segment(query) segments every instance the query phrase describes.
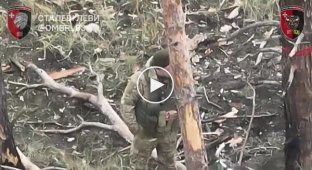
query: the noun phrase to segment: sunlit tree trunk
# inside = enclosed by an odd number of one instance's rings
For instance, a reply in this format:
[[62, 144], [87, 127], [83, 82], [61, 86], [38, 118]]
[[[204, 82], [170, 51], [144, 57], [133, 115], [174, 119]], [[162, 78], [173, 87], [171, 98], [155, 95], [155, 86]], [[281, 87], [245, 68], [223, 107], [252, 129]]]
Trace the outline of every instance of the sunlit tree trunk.
[[[302, 52], [299, 56], [299, 52], [293, 57], [289, 57], [290, 51], [294, 45], [284, 38], [281, 40], [283, 48], [283, 87], [286, 93], [284, 106], [286, 123], [286, 131], [285, 154], [286, 170], [295, 170], [299, 169], [306, 170], [312, 170], [312, 54], [308, 47], [312, 47], [312, 31], [311, 26], [312, 22], [311, 7], [311, 1], [295, 0], [283, 0], [280, 4], [281, 8], [292, 5], [298, 5], [304, 7], [304, 24], [303, 33], [304, 37], [301, 44], [298, 47], [298, 51]], [[292, 75], [294, 75], [292, 82], [291, 80]], [[295, 39], [290, 41], [295, 42]], [[308, 43], [302, 43], [304, 42], [310, 42]]]
[[168, 42], [170, 57], [170, 65], [173, 71], [175, 87], [174, 91], [179, 103], [178, 104], [178, 110], [182, 134], [187, 169], [192, 170], [208, 170], [206, 152], [205, 152], [201, 126], [201, 122], [199, 119], [199, 114], [198, 103], [195, 97], [195, 91], [193, 86], [194, 82], [192, 74], [189, 51], [188, 52], [185, 31], [185, 14], [183, 13], [181, 0], [162, 0], [161, 3], [163, 9], [163, 13], [165, 29]]
[[[9, 166], [21, 169], [25, 169], [18, 154], [13, 137], [12, 130], [12, 126], [11, 126], [8, 118], [7, 109], [6, 96], [4, 82], [2, 71], [1, 67], [0, 68], [0, 159], [0, 164], [3, 165]], [[0, 66], [1, 66], [1, 62], [0, 61]]]

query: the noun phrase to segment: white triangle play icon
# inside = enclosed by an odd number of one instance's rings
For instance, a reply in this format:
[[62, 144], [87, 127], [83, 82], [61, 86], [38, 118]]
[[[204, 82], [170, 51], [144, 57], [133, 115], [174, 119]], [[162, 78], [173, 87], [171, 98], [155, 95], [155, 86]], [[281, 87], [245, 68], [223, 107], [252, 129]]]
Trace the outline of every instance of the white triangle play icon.
[[164, 84], [151, 78], [150, 79], [150, 93], [151, 93], [160, 88], [163, 86], [164, 86]]

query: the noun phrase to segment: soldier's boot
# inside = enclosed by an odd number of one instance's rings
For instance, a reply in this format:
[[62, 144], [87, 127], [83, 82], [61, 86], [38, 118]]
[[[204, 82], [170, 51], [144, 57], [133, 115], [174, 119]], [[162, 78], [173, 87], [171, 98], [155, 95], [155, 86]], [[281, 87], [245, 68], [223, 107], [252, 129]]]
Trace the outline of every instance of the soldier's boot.
[[156, 146], [158, 158], [158, 170], [177, 170], [175, 163], [175, 159], [177, 136], [177, 132], [171, 132], [167, 133], [162, 137], [158, 139], [158, 145]]
[[156, 142], [157, 142], [155, 138], [152, 138], [148, 136], [146, 136], [142, 130], [139, 130], [139, 131], [135, 136], [133, 141], [131, 145], [130, 154], [130, 165], [133, 169], [138, 170], [147, 170], [148, 168], [148, 161], [151, 156], [152, 151], [156, 146]]

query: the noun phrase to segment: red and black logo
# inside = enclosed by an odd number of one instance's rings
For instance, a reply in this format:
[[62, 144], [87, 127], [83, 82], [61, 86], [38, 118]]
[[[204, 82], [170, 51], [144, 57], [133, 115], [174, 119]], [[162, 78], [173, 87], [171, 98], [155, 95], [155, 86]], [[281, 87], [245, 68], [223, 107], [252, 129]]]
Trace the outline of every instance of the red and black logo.
[[31, 8], [24, 6], [20, 6], [22, 7], [15, 7], [8, 10], [8, 17], [7, 22], [8, 28], [11, 34], [18, 40], [23, 38], [29, 33], [31, 25]]
[[288, 39], [296, 39], [301, 33], [303, 29], [304, 25], [304, 11], [302, 7], [294, 6], [292, 7], [288, 7], [281, 10], [280, 19], [280, 26], [283, 33]]

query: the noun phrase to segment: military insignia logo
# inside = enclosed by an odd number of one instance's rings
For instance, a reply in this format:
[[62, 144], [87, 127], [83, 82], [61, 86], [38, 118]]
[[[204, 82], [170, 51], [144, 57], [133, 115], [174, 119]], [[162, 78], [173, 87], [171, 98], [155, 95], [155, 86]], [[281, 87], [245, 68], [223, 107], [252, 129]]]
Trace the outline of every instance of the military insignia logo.
[[10, 32], [15, 38], [19, 40], [23, 38], [29, 33], [31, 25], [31, 8], [24, 6], [20, 6], [22, 7], [15, 7], [8, 10], [8, 16], [7, 22], [8, 28]]
[[281, 10], [280, 19], [280, 26], [283, 33], [286, 37], [287, 38], [292, 40], [297, 38], [301, 33], [303, 29], [304, 25], [304, 11], [302, 7], [294, 6], [292, 7], [288, 7]]

